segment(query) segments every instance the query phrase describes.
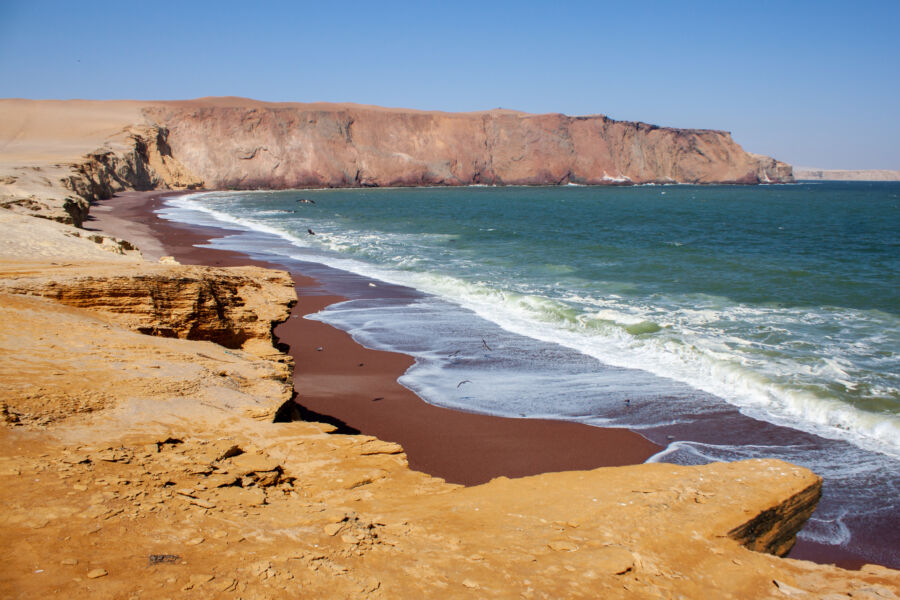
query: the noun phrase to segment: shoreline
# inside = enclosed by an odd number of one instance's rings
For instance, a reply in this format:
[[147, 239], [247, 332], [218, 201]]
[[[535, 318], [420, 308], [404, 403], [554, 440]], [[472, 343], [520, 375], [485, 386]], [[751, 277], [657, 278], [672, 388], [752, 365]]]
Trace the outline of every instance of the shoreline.
[[[900, 513], [893, 512], [893, 468], [838, 452], [831, 464], [819, 459], [817, 441], [801, 444], [791, 432], [661, 382], [645, 398], [665, 417], [670, 399], [686, 401], [673, 428], [647, 430], [637, 412], [618, 411], [620, 394], [641, 388], [640, 373], [605, 392], [605, 366], [513, 335], [447, 304], [445, 294], [425, 296], [414, 282], [403, 288], [338, 269], [345, 263], [227, 223], [172, 213], [185, 223], [162, 221], [150, 211], [167, 197], [227, 187], [231, 181], [264, 187], [268, 180], [333, 171], [334, 160], [370, 158], [354, 179], [373, 184], [407, 166], [424, 181], [431, 171], [397, 159], [377, 142], [388, 128], [426, 162], [448, 142], [473, 139], [445, 127], [438, 138], [416, 135], [426, 123], [411, 123], [409, 136], [390, 119], [355, 119], [353, 136], [340, 136], [354, 107], [310, 116], [301, 109], [230, 99], [200, 99], [148, 114], [146, 102], [7, 101], [0, 223], [4, 228], [0, 300], [5, 327], [0, 328], [2, 524], [3, 597], [204, 597], [429, 598], [550, 597], [667, 598], [811, 596], [899, 596], [900, 566], [895, 539]], [[497, 423], [519, 421], [523, 414], [575, 419], [632, 430], [675, 454], [658, 453], [652, 460], [690, 462], [681, 447], [721, 461], [696, 466], [663, 462], [556, 472], [529, 462], [536, 475], [461, 486], [420, 471], [401, 445], [359, 432], [352, 419], [377, 426], [368, 411], [423, 441], [424, 449], [469, 477], [494, 477], [495, 472], [478, 473], [486, 459], [496, 465], [502, 452], [485, 446], [465, 459], [470, 440], [459, 436], [447, 444], [421, 426], [461, 430], [448, 419], [475, 419], [462, 433], [499, 446], [518, 444], [544, 458], [547, 438], [565, 439], [571, 451], [556, 458], [556, 468], [573, 468], [574, 454], [589, 454], [573, 435], [545, 432], [533, 439], [520, 425], [504, 438]], [[544, 176], [546, 147], [502, 136], [503, 131], [542, 132], [545, 125], [502, 117], [488, 133], [504, 143], [484, 150], [505, 160], [510, 148], [532, 151], [535, 168], [514, 160], [512, 167], [533, 179]], [[825, 547], [825, 560], [853, 570], [802, 560], [803, 542], [791, 550], [802, 527], [806, 536], [861, 551], [864, 562], [828, 558], [842, 548]], [[400, 380], [436, 403], [460, 401], [457, 411], [436, 411], [397, 384], [412, 355], [419, 362]], [[452, 393], [463, 373], [485, 387], [477, 393]], [[310, 150], [313, 164], [282, 160], [298, 144]], [[748, 156], [737, 146], [722, 162], [732, 170]], [[768, 159], [752, 170], [770, 175], [783, 167]], [[307, 318], [306, 314], [343, 298], [350, 300]], [[506, 469], [528, 461], [514, 450]], [[769, 440], [773, 447], [797, 449], [765, 456]], [[247, 118], [263, 117], [248, 136]], [[476, 351], [482, 332], [492, 348]], [[405, 354], [364, 350], [360, 343]], [[512, 173], [506, 160], [495, 174]], [[346, 410], [349, 423], [331, 414]]]
[[[464, 412], [430, 405], [396, 381], [414, 361], [405, 354], [368, 349], [353, 340], [350, 335], [325, 323], [301, 318], [345, 298], [327, 290], [327, 286], [284, 264], [258, 260], [233, 251], [194, 247], [230, 230], [178, 224], [159, 218], [155, 213], [168, 195], [184, 193], [123, 193], [111, 201], [104, 201], [86, 224], [88, 228], [96, 226], [120, 238], [129, 222], [138, 224], [139, 237], [152, 239], [181, 263], [220, 266], [254, 265], [291, 271], [299, 299], [289, 319], [273, 330], [280, 344], [286, 344], [296, 364], [294, 375], [295, 402], [308, 414], [346, 427], [345, 431], [359, 432], [402, 445], [411, 468], [459, 485], [477, 485], [498, 477], [520, 477], [542, 473], [639, 464], [664, 448], [627, 429], [602, 428], [560, 420], [510, 418]], [[356, 276], [352, 286], [365, 287], [363, 280]], [[393, 293], [403, 293], [403, 288], [384, 286]], [[116, 229], [107, 228], [106, 222], [115, 223]], [[141, 238], [134, 242], [140, 248]]]
[[[403, 445], [411, 468], [467, 486], [485, 482], [496, 476], [515, 477], [554, 471], [581, 470], [643, 462], [662, 448], [629, 430], [607, 429], [563, 421], [516, 419], [469, 413], [431, 406], [396, 381], [413, 362], [407, 355], [365, 349], [347, 334], [323, 323], [300, 318], [345, 298], [328, 293], [327, 286], [279, 263], [267, 263], [236, 252], [194, 246], [231, 230], [180, 224], [162, 220], [155, 213], [166, 196], [185, 192], [126, 193], [99, 205], [110, 208], [111, 215], [133, 225], [183, 263], [222, 266], [253, 264], [292, 271], [300, 300], [288, 320], [275, 329], [278, 339], [291, 347], [290, 353], [296, 360], [294, 383], [299, 404], [317, 419], [347, 427], [347, 432], [360, 432]], [[868, 561], [843, 548], [799, 539], [791, 557], [856, 569]], [[103, 217], [85, 225], [102, 222]]]

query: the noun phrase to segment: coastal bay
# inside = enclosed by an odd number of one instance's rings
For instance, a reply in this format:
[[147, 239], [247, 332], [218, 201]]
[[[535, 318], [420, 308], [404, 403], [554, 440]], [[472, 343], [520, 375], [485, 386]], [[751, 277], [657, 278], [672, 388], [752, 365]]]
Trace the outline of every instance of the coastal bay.
[[[762, 597], [794, 590], [852, 595], [897, 593], [897, 572], [870, 564], [855, 572], [782, 557], [818, 501], [822, 481], [807, 469], [776, 460], [755, 460], [697, 466], [649, 464], [594, 469], [615, 454], [615, 465], [641, 461], [659, 448], [635, 434], [571, 423], [526, 422], [428, 407], [395, 381], [412, 361], [402, 354], [366, 350], [332, 327], [303, 317], [359, 292], [371, 300], [371, 280], [334, 273], [335, 280], [305, 278], [315, 267], [287, 274], [283, 260], [265, 260], [276, 271], [230, 265], [251, 263], [244, 254], [194, 247], [233, 232], [166, 224], [161, 234], [148, 195], [111, 198], [83, 215], [84, 230], [27, 215], [21, 201], [4, 214], [3, 287], [3, 446], [5, 595], [28, 596], [59, 588], [72, 597], [156, 594], [275, 596], [294, 594], [358, 597], [503, 597], [513, 590], [534, 596], [627, 597], [734, 595]], [[482, 446], [460, 461], [434, 438], [443, 421], [458, 435], [449, 445], [504, 442], [510, 453]], [[402, 414], [410, 415], [409, 460], [404, 445], [353, 430], [395, 426]], [[546, 451], [561, 437], [578, 440], [579, 456]], [[376, 282], [375, 291], [397, 301], [414, 292]], [[273, 346], [272, 329], [290, 346], [293, 359]], [[348, 399], [344, 419], [327, 414], [337, 400]], [[480, 485], [459, 486], [421, 472], [444, 469], [448, 480]], [[78, 189], [86, 190], [90, 172], [82, 169]]]
[[[272, 268], [291, 268], [299, 300], [288, 319], [273, 330], [279, 344], [286, 344], [295, 363], [294, 380], [298, 417], [317, 415], [349, 432], [362, 433], [401, 444], [409, 457], [410, 467], [451, 482], [469, 485], [484, 483], [498, 476], [518, 477], [556, 471], [588, 469], [641, 463], [663, 448], [638, 435], [619, 429], [604, 429], [560, 420], [516, 419], [462, 412], [429, 405], [397, 381], [414, 362], [408, 355], [367, 349], [345, 333], [329, 325], [303, 318], [347, 298], [329, 293], [326, 284], [303, 275], [302, 264], [276, 264], [234, 252], [206, 248], [211, 236], [229, 235], [229, 230], [191, 227], [158, 218], [156, 212], [164, 203], [165, 194], [137, 194], [100, 202], [101, 216], [86, 223], [88, 230], [109, 231], [105, 223], [136, 222], [180, 263], [222, 266], [256, 265]], [[369, 282], [351, 274], [334, 272], [332, 284], [346, 293], [370, 293]], [[380, 285], [379, 298], [416, 295], [412, 289]]]
[[[776, 457], [806, 466], [825, 476], [825, 496], [794, 552], [796, 556], [857, 566], [872, 559], [892, 564], [897, 556], [888, 532], [896, 528], [898, 515], [891, 503], [894, 466], [889, 457], [819, 433], [821, 424], [735, 409], [743, 402], [754, 408], [776, 393], [786, 400], [828, 405], [842, 397], [818, 399], [796, 389], [806, 363], [824, 352], [816, 345], [825, 342], [807, 322], [812, 309], [789, 307], [844, 300], [808, 300], [803, 294], [829, 294], [828, 285], [787, 283], [780, 271], [799, 269], [778, 259], [769, 284], [755, 248], [779, 252], [763, 240], [739, 246], [738, 229], [702, 234], [721, 212], [755, 211], [750, 238], [770, 236], [762, 207], [811, 192], [798, 187], [766, 190], [715, 188], [604, 190], [524, 188], [454, 190], [306, 191], [303, 195], [317, 203], [295, 211], [297, 192], [208, 194], [174, 199], [160, 212], [166, 218], [235, 228], [212, 243], [215, 248], [250, 249], [258, 256], [299, 258], [304, 271], [332, 281], [332, 292], [355, 298], [330, 307], [314, 318], [346, 330], [375, 347], [414, 354], [417, 362], [400, 380], [432, 404], [485, 415], [560, 419], [595, 425], [631, 427], [666, 449], [653, 460], [696, 465], [717, 460]], [[563, 240], [564, 232], [589, 240], [595, 234], [567, 224], [566, 211], [596, 223], [590, 206], [628, 201], [628, 208], [601, 234], [614, 277], [630, 277], [636, 265], [665, 261], [666, 268], [643, 277], [644, 286], [674, 285], [665, 270], [675, 270], [689, 286], [702, 282], [701, 268], [712, 286], [728, 286], [728, 296], [743, 302], [732, 306], [712, 293], [678, 296], [657, 287], [645, 298], [623, 299], [623, 291], [610, 292], [601, 326], [579, 329], [578, 322], [593, 323], [594, 306], [575, 318], [578, 303], [551, 301], [554, 296], [589, 298], [593, 292], [566, 288], [566, 271], [546, 270], [543, 263], [579, 264], [567, 254], [579, 242]], [[695, 365], [701, 376], [691, 386], [677, 380], [678, 372], [647, 374], [668, 351], [658, 352], [660, 339], [673, 348], [715, 349], [720, 363]], [[491, 269], [468, 278], [487, 283], [491, 273], [517, 272], [515, 283], [492, 282], [486, 292], [460, 278], [433, 277], [464, 252], [471, 256], [476, 247], [498, 254], [481, 260]], [[663, 240], [684, 239], [689, 246], [656, 243], [628, 224], [636, 222], [653, 233], [655, 214], [694, 207], [687, 232], [662, 224]], [[540, 212], [538, 235], [545, 235], [548, 243], [529, 243], [541, 254], [530, 259], [528, 244], [509, 252], [494, 238], [513, 226], [529, 242], [528, 219]], [[773, 344], [762, 354], [785, 375], [766, 381], [762, 395], [741, 383], [758, 380], [766, 365], [758, 360], [765, 338], [753, 339], [761, 327]], [[882, 313], [859, 311], [854, 347], [862, 347], [861, 326], [880, 332], [891, 327], [865, 325]], [[859, 412], [851, 395], [845, 410], [856, 411], [862, 423], [879, 416], [865, 413], [867, 399], [860, 398]], [[627, 311], [665, 301], [667, 295], [673, 302], [638, 319]], [[438, 296], [386, 283], [403, 277]], [[748, 251], [751, 273], [737, 270], [734, 255]], [[392, 231], [395, 226], [430, 227], [428, 235]], [[709, 248], [702, 254], [691, 248], [690, 239], [702, 235]], [[484, 224], [465, 216], [467, 210], [493, 216]], [[616, 230], [629, 246], [624, 253], [614, 251]], [[339, 212], [345, 221], [338, 230], [329, 222], [331, 211]], [[722, 327], [728, 326], [730, 353], [721, 347]], [[461, 229], [439, 219], [442, 213], [462, 220]], [[729, 402], [704, 389], [732, 391]], [[833, 340], [836, 349], [825, 351], [844, 364], [845, 358], [835, 354], [844, 344]], [[467, 229], [484, 238], [476, 244], [466, 242]], [[550, 278], [549, 298], [535, 277]], [[363, 411], [385, 411], [371, 402], [361, 402]], [[724, 260], [712, 254], [720, 235]], [[789, 305], [779, 310], [766, 303], [770, 298]], [[784, 214], [768, 219], [792, 227]], [[469, 257], [461, 268], [482, 268]], [[697, 266], [678, 263], [695, 257], [703, 262]], [[854, 261], [857, 272], [866, 272], [865, 261]], [[372, 201], [378, 200], [379, 215], [370, 215]], [[633, 357], [629, 368], [610, 367]], [[354, 209], [362, 215], [359, 226], [352, 221]], [[864, 302], [879, 302], [873, 289]], [[342, 253], [321, 248], [322, 243], [340, 248]], [[462, 309], [440, 298], [447, 293]], [[725, 375], [720, 384], [706, 372]], [[722, 207], [710, 208], [702, 199], [713, 200]], [[882, 303], [891, 306], [889, 285]], [[391, 268], [419, 260], [417, 267]], [[890, 441], [890, 413], [884, 439]], [[791, 356], [796, 347], [809, 354]], [[526, 328], [513, 319], [525, 316]], [[831, 386], [827, 372], [819, 380]], [[852, 313], [843, 312], [845, 327]], [[326, 401], [316, 410], [329, 411]], [[307, 234], [309, 224], [319, 233]], [[826, 225], [815, 227], [824, 236]]]

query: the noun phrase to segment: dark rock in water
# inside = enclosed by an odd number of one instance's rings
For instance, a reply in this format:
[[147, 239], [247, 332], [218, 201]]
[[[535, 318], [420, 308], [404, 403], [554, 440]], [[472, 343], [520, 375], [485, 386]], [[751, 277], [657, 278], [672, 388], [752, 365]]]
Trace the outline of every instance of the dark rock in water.
[[312, 199], [301, 198], [297, 200], [299, 203], [310, 204], [315, 204], [315, 201], [311, 200]]

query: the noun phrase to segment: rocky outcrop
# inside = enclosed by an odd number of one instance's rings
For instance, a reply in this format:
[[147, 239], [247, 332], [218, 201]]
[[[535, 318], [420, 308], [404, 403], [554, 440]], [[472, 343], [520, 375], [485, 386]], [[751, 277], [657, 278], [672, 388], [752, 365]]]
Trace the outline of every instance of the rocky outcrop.
[[753, 153], [747, 153], [751, 158], [757, 162], [757, 180], [761, 183], [782, 183], [793, 182], [795, 179], [792, 166], [767, 156]]
[[220, 188], [265, 188], [444, 185], [556, 185], [570, 183], [596, 185], [652, 183], [754, 183], [792, 181], [790, 165], [743, 151], [727, 132], [659, 127], [642, 123], [616, 121], [601, 115], [578, 117], [555, 114], [537, 115], [500, 110], [477, 113], [450, 113], [397, 110], [350, 105], [265, 104], [236, 98], [161, 104], [143, 109], [148, 121], [166, 129], [173, 154], [210, 186]]
[[844, 181], [900, 181], [900, 170], [837, 170], [821, 169], [802, 167], [797, 167], [794, 169], [796, 180], [803, 180]]
[[68, 306], [84, 308], [106, 315], [111, 321], [135, 331], [163, 337], [211, 341], [228, 348], [245, 350], [260, 356], [279, 354], [273, 348], [272, 327], [286, 318], [297, 296], [288, 273], [255, 267], [221, 268], [190, 266], [141, 264], [128, 266], [84, 265], [77, 269], [44, 269], [36, 273], [0, 278], [0, 291], [50, 298]]
[[166, 140], [167, 130], [156, 126], [134, 125], [125, 127], [114, 144], [109, 144], [88, 153], [69, 163], [12, 167], [12, 174], [0, 177], [0, 206], [18, 212], [80, 227], [87, 218], [91, 201], [111, 198], [116, 193], [126, 190], [179, 189], [196, 189], [203, 186], [203, 181], [192, 175], [172, 154]]
[[46, 219], [69, 225], [80, 227], [87, 216], [89, 208], [89, 200], [71, 192], [64, 185], [70, 178], [71, 166], [53, 165], [30, 167], [15, 167], [15, 175], [4, 176], [0, 181], [0, 207], [19, 214]]
[[128, 131], [131, 149], [124, 153], [108, 150], [101, 150], [86, 155], [83, 161], [72, 166], [73, 174], [63, 180], [65, 187], [79, 196], [69, 199], [64, 208], [69, 215], [73, 224], [79, 227], [86, 217], [91, 201], [111, 198], [115, 193], [130, 189], [137, 190], [168, 189], [196, 189], [203, 186], [203, 181], [195, 177], [173, 156], [167, 142], [167, 130], [157, 126], [133, 126]]
[[822, 482], [820, 478], [816, 481], [811, 481], [807, 487], [761, 511], [751, 519], [728, 532], [729, 536], [748, 548], [757, 551], [783, 556], [787, 555], [796, 541], [796, 536], [813, 513], [821, 496]]

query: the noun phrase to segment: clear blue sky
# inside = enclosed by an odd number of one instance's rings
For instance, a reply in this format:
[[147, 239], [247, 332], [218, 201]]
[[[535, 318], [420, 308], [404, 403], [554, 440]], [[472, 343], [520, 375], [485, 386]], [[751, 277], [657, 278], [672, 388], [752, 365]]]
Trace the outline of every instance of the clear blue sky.
[[338, 101], [450, 111], [471, 111], [501, 106], [531, 112], [602, 113], [616, 119], [639, 120], [661, 125], [729, 130], [744, 148], [803, 166], [900, 169], [900, 0], [841, 2], [742, 1], [520, 2], [460, 1], [424, 2], [135, 2], [119, 1], [55, 2], [0, 0], [0, 97], [122, 99], [177, 99], [232, 94], [270, 101]]

